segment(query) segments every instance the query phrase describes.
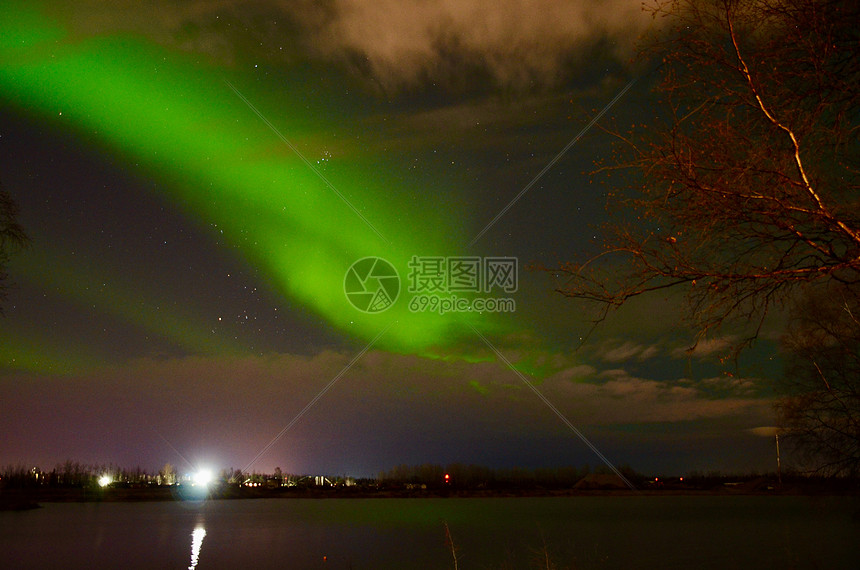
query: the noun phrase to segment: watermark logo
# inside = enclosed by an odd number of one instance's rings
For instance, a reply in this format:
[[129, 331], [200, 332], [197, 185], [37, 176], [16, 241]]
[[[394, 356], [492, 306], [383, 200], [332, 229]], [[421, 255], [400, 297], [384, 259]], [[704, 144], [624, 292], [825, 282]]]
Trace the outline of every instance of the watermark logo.
[[394, 266], [385, 259], [378, 257], [365, 257], [353, 263], [348, 269], [344, 278], [344, 291], [348, 300], [358, 310], [367, 313], [380, 313], [391, 307], [396, 301], [400, 292], [400, 278]]
[[488, 293], [496, 289], [509, 293], [516, 292], [518, 281], [517, 258], [511, 257], [463, 257], [413, 256], [409, 263], [409, 283], [408, 292], [413, 293], [455, 293], [459, 292]]
[[482, 297], [471, 295], [496, 292], [515, 293], [518, 286], [518, 273], [517, 258], [509, 257], [447, 256], [413, 256], [409, 263], [408, 292], [412, 294], [408, 307], [412, 313], [429, 312], [438, 314], [472, 312], [514, 312], [516, 308], [515, 300], [510, 297]]
[[[408, 304], [409, 311], [415, 313], [427, 312], [440, 314], [470, 312], [515, 312], [517, 303], [512, 297], [487, 296], [481, 297], [481, 293], [515, 293], [518, 287], [518, 273], [517, 258], [510, 257], [444, 256], [413, 256], [408, 263], [408, 276], [407, 291], [411, 294]], [[350, 266], [344, 278], [344, 291], [351, 304], [357, 309], [366, 313], [379, 313], [388, 309], [397, 301], [400, 290], [400, 277], [391, 263], [380, 257], [367, 257], [357, 261]]]

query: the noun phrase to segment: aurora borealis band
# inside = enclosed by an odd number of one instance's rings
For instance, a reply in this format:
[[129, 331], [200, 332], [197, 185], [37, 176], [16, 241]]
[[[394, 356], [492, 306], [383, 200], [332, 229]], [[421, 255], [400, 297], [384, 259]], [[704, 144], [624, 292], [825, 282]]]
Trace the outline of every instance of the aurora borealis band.
[[[214, 227], [253, 264], [262, 268], [274, 289], [306, 305], [338, 329], [368, 341], [380, 328], [380, 319], [352, 311], [342, 291], [341, 277], [354, 259], [377, 254], [391, 260], [405, 276], [408, 256], [416, 254], [453, 255], [463, 243], [463, 230], [454, 222], [467, 214], [452, 209], [429, 215], [427, 210], [416, 211], [418, 188], [406, 188], [377, 174], [386, 164], [361, 157], [354, 149], [343, 149], [338, 171], [328, 174], [334, 186], [349, 189], [349, 198], [337, 195], [225, 87], [224, 70], [195, 65], [186, 58], [134, 39], [97, 39], [67, 43], [66, 33], [50, 25], [27, 31], [25, 14], [20, 37], [7, 46], [3, 77], [5, 91], [43, 115], [60, 117], [71, 128], [167, 182], [171, 199], [190, 215]], [[399, 323], [380, 341], [383, 346], [400, 350], [422, 350], [457, 340], [452, 320], [410, 312], [401, 304], [384, 316]], [[307, 146], [309, 139], [319, 138], [319, 126], [309, 120], [301, 105], [287, 96], [249, 88], [247, 95], [265, 116], [277, 116], [298, 145]], [[188, 331], [176, 332], [182, 323], [164, 322], [159, 334], [188, 338]], [[114, 310], [145, 327], [145, 317], [122, 312], [127, 303], [118, 298]], [[378, 232], [350, 209], [354, 203], [378, 224]], [[68, 275], [63, 281], [76, 282], [77, 278]]]
[[[747, 429], [770, 424], [769, 393], [758, 384], [761, 368], [743, 379], [720, 374], [717, 338], [690, 362], [687, 332], [652, 316], [672, 313], [676, 298], [662, 298], [634, 304], [588, 337], [589, 315], [554, 292], [551, 276], [525, 269], [532, 262], [552, 264], [593, 250], [607, 190], [587, 175], [596, 161], [612, 152], [606, 132], [593, 128], [554, 163], [512, 207], [504, 209], [601, 109], [642, 73], [628, 39], [647, 29], [635, 1], [618, 0], [611, 12], [586, 3], [546, 0], [543, 11], [514, 1], [488, 19], [482, 0], [385, 9], [386, 2], [154, 2], [151, 6], [85, 1], [72, 6], [53, 2], [6, 2], [0, 9], [0, 182], [18, 203], [31, 245], [10, 258], [11, 286], [0, 325], [0, 387], [5, 392], [0, 462], [103, 461], [152, 463], [205, 460], [240, 466], [255, 456], [344, 367], [343, 378], [260, 461], [260, 468], [371, 473], [400, 462], [453, 461], [507, 465], [595, 464], [599, 461], [518, 380], [522, 373], [611, 460], [651, 468], [759, 467], [770, 460], [767, 444]], [[517, 289], [487, 294], [514, 299], [510, 311], [416, 311], [406, 287], [419, 259], [517, 260]], [[355, 261], [378, 257], [392, 263], [401, 281], [400, 297], [383, 311], [358, 311], [345, 292], [345, 277]], [[647, 120], [652, 114], [651, 78], [644, 75], [610, 112], [618, 121]], [[487, 342], [517, 369], [514, 375]]]

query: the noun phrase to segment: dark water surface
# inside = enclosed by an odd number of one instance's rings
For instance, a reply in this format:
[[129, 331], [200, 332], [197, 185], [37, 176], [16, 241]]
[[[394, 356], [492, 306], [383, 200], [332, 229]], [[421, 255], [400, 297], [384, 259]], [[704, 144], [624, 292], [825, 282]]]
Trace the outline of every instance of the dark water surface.
[[858, 498], [827, 497], [707, 496], [593, 496], [552, 498], [349, 499], [270, 499], [198, 502], [100, 503], [46, 503], [42, 509], [23, 512], [0, 512], [0, 568], [201, 568], [437, 569], [454, 568], [454, 560], [446, 539], [446, 522], [456, 549], [458, 569], [547, 568], [547, 558], [553, 568], [600, 569], [777, 568], [860, 568], [860, 527]]

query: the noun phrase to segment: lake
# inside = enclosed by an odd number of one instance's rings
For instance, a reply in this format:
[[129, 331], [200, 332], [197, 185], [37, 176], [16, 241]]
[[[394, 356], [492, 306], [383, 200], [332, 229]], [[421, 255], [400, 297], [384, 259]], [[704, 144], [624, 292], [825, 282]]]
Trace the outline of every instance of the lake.
[[746, 496], [583, 496], [544, 498], [354, 499], [270, 499], [192, 502], [102, 503], [45, 503], [41, 509], [21, 512], [0, 512], [0, 568], [160, 568], [454, 569], [454, 559], [446, 538], [446, 525], [454, 544], [459, 569], [548, 568], [574, 568], [579, 569], [688, 568], [860, 568], [858, 498], [839, 497]]

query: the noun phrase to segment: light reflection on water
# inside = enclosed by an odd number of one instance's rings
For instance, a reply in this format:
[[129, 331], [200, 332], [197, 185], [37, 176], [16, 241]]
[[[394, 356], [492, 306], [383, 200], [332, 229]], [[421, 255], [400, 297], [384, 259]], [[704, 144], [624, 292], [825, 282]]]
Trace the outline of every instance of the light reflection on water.
[[852, 518], [860, 509], [857, 499], [844, 497], [672, 496], [591, 497], [468, 499], [261, 499], [228, 501], [76, 504], [44, 503], [44, 508], [22, 512], [0, 512], [0, 565], [3, 569], [36, 568], [113, 568], [122, 561], [123, 568], [284, 568], [316, 570], [356, 568], [430, 570], [451, 569], [451, 550], [446, 544], [446, 527], [458, 554], [473, 568], [534, 568], [535, 552], [545, 553], [555, 566], [592, 570], [622, 570], [641, 568], [722, 570], [728, 568], [860, 568], [856, 539], [860, 523]]
[[195, 528], [191, 535], [192, 539], [191, 550], [191, 558], [189, 570], [194, 570], [197, 566], [198, 563], [203, 541], [206, 535], [206, 531], [201, 521], [199, 522]]

